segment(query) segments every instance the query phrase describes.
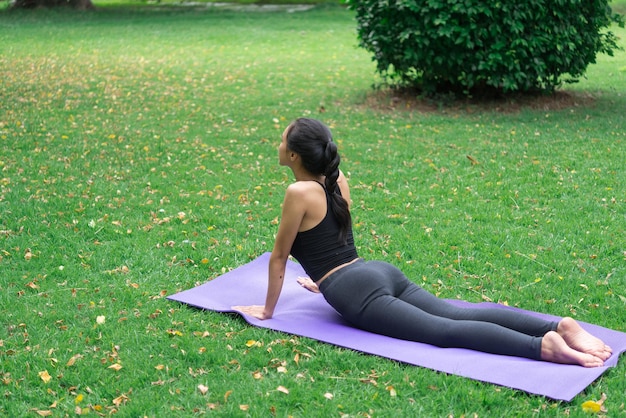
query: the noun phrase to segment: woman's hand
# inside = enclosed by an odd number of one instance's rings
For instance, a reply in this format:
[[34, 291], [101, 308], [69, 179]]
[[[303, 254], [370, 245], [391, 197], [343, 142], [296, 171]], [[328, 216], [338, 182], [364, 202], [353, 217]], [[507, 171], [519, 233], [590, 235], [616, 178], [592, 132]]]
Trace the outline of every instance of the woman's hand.
[[298, 277], [297, 282], [304, 288], [314, 293], [320, 293], [319, 287], [318, 287], [316, 283], [312, 281], [313, 280], [308, 277]]
[[267, 315], [265, 312], [265, 306], [259, 305], [253, 305], [249, 306], [232, 306], [232, 309], [254, 317], [258, 319], [263, 320], [270, 319], [272, 315]]

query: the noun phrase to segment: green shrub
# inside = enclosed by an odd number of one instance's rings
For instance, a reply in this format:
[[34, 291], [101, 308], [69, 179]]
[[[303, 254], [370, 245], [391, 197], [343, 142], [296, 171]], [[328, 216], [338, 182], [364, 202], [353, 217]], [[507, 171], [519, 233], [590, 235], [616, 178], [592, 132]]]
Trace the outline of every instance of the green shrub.
[[614, 22], [624, 26], [622, 17], [613, 13], [606, 0], [347, 0], [350, 7], [356, 11], [358, 35], [361, 47], [372, 53], [379, 72], [386, 81], [397, 86], [416, 87], [427, 93], [448, 92], [468, 94], [479, 91], [492, 90], [506, 92], [551, 91], [563, 81], [572, 82], [583, 75], [588, 65], [595, 62], [597, 53], [611, 54], [618, 48], [616, 35], [606, 29]]

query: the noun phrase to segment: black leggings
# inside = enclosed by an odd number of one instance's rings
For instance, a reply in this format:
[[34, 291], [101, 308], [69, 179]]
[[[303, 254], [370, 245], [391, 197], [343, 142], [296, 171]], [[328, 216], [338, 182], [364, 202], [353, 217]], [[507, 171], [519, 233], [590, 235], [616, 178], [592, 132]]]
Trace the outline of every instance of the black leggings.
[[357, 327], [371, 332], [401, 339], [426, 343], [442, 347], [466, 348], [490, 353], [522, 357], [541, 360], [541, 338], [549, 331], [556, 330], [559, 322], [551, 322], [518, 312], [503, 309], [461, 308], [440, 299], [408, 280], [400, 270], [387, 262], [358, 260], [332, 274], [320, 284], [320, 290], [330, 305], [348, 321]]

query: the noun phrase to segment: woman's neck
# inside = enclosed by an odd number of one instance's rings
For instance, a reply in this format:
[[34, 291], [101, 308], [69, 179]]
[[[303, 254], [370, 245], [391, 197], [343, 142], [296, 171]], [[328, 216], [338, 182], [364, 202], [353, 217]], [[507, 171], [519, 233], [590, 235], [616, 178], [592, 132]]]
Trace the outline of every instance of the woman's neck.
[[316, 176], [305, 170], [298, 170], [292, 169], [296, 181], [315, 181], [321, 183], [325, 182], [324, 181], [324, 176]]

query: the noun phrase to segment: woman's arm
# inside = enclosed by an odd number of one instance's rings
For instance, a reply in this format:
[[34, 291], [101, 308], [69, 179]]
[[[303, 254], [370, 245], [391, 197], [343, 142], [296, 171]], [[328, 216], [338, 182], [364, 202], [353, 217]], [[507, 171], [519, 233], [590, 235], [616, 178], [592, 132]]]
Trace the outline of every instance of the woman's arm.
[[273, 250], [269, 260], [268, 277], [268, 287], [265, 304], [264, 306], [235, 306], [232, 308], [237, 310], [263, 320], [268, 319], [272, 317], [282, 289], [287, 261], [294, 241], [303, 218], [306, 212], [306, 208], [305, 189], [296, 182], [288, 187], [285, 195], [280, 223]]

